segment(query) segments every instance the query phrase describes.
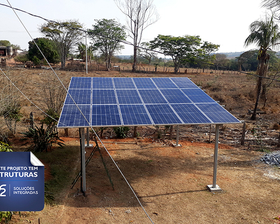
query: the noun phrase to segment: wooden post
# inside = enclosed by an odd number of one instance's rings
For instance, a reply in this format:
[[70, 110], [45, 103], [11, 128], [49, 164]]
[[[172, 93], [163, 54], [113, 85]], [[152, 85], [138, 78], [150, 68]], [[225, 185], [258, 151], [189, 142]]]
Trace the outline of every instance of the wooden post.
[[33, 129], [34, 129], [34, 121], [33, 114], [31, 111], [30, 116], [30, 128]]
[[211, 135], [212, 129], [212, 125], [210, 124], [209, 138], [209, 143], [211, 143]]
[[244, 145], [245, 141], [245, 136], [246, 128], [246, 124], [244, 121], [243, 126], [243, 127], [241, 139], [241, 145]]
[[137, 137], [137, 125], [136, 127], [135, 125], [134, 130], [133, 136], [136, 137]]

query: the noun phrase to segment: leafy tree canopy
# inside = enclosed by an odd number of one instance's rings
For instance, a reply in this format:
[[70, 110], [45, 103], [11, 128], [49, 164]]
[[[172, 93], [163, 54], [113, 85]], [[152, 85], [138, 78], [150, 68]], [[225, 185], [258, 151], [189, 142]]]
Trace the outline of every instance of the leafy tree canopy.
[[0, 46], [11, 46], [11, 43], [7, 40], [0, 40]]
[[202, 61], [205, 63], [211, 58], [210, 54], [218, 49], [220, 45], [215, 45], [209, 42], [203, 42], [199, 36], [191, 36], [187, 35], [180, 37], [176, 37], [168, 35], [158, 35], [155, 39], [150, 42], [151, 49], [157, 49], [166, 55], [171, 56], [175, 66], [174, 71], [176, 74], [179, 69], [179, 67], [188, 63], [192, 63], [194, 64], [199, 62], [197, 61]]
[[104, 57], [105, 57], [106, 65], [108, 70], [110, 69], [111, 59], [114, 53], [115, 52], [123, 48], [123, 47], [120, 43], [121, 41], [126, 39], [125, 27], [123, 26], [113, 19], [103, 19], [99, 20], [96, 20], [96, 24], [93, 25], [93, 29], [88, 31], [93, 42], [92, 43], [94, 50], [99, 50]]
[[64, 68], [65, 66], [67, 56], [69, 53], [72, 47], [78, 43], [82, 37], [82, 26], [79, 22], [75, 21], [66, 21], [58, 23], [50, 22], [41, 26], [40, 30], [45, 36], [50, 38], [56, 43], [61, 62], [61, 67]]
[[[50, 63], [57, 63], [60, 61], [58, 52], [56, 48], [56, 44], [51, 40], [47, 38], [36, 38], [34, 40], [42, 52]], [[33, 41], [30, 41], [29, 44], [28, 56], [29, 60], [33, 61], [38, 59], [42, 61], [43, 57], [41, 53], [36, 46]]]

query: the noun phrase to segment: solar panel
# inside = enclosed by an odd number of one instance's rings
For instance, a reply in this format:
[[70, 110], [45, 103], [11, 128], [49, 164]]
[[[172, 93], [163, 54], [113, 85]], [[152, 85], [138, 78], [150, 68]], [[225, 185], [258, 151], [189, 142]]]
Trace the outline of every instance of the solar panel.
[[152, 125], [153, 123], [149, 117], [143, 105], [120, 105], [122, 117], [123, 119], [124, 125]]
[[240, 123], [237, 119], [216, 102], [204, 92], [189, 79], [184, 77], [162, 78], [135, 78], [89, 77], [72, 77], [57, 127], [85, 127], [92, 126], [96, 127], [115, 126], [154, 125], [191, 124], [211, 124]]

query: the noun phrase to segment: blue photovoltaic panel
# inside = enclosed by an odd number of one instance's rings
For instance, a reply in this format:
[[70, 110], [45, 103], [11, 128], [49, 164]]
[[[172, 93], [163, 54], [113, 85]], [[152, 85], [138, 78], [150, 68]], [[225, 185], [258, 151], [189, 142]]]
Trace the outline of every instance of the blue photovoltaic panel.
[[153, 103], [151, 104], [158, 103], [167, 103], [166, 101], [158, 90], [139, 90], [139, 92], [144, 102], [145, 103], [149, 104]]
[[152, 79], [155, 83], [158, 88], [177, 88], [177, 86], [168, 78], [152, 78]]
[[92, 104], [117, 104], [116, 98], [114, 90], [99, 90], [93, 89], [92, 92], [93, 97], [92, 102]]
[[171, 105], [179, 116], [180, 116], [184, 123], [189, 124], [204, 124], [211, 123], [211, 122], [196, 106], [192, 104], [173, 104]]
[[239, 121], [232, 115], [221, 106], [219, 104], [215, 103], [211, 104], [199, 104], [197, 105], [201, 110], [203, 112], [215, 123], [239, 123]]
[[161, 91], [162, 93], [169, 103], [191, 103], [191, 101], [186, 97], [184, 93], [180, 92], [182, 91], [178, 89], [161, 89]]
[[171, 78], [172, 81], [180, 88], [198, 88], [198, 86], [194, 84], [191, 80], [184, 78], [179, 77], [177, 78]]
[[[65, 102], [65, 104], [74, 104], [74, 100], [76, 103], [77, 104], [90, 104], [91, 102], [91, 90], [89, 89], [70, 89], [68, 92]], [[71, 94], [72, 98], [70, 96]]]
[[135, 84], [138, 89], [155, 89], [157, 88], [150, 78], [135, 78], [133, 79], [135, 83]]
[[115, 88], [113, 86], [113, 82], [112, 78], [100, 77], [94, 77], [92, 78], [93, 80], [93, 89], [111, 89]]
[[135, 89], [134, 83], [133, 82], [131, 78], [115, 78], [113, 79], [115, 86], [115, 88], [118, 89]]
[[[210, 97], [193, 83], [190, 79], [184, 77], [164, 78], [141, 78], [83, 77], [72, 77], [61, 114], [57, 127], [86, 127], [90, 126], [99, 127], [114, 126], [155, 125], [190, 124], [209, 124], [240, 123], [237, 119], [217, 103]], [[74, 103], [75, 100], [84, 115], [83, 116]], [[70, 97], [70, 93], [74, 100], [73, 101]]]
[[91, 89], [91, 78], [87, 77], [73, 77], [71, 78], [70, 87], [68, 88], [72, 88], [87, 89]]
[[117, 95], [119, 103], [120, 104], [140, 104], [142, 103], [138, 93], [136, 90], [116, 90]]
[[124, 125], [151, 125], [153, 124], [150, 119], [143, 105], [120, 105], [122, 117], [123, 119]]
[[214, 102], [215, 102], [212, 98], [208, 96], [205, 92], [200, 89], [182, 89], [183, 92], [190, 98], [192, 102], [197, 103]]
[[121, 126], [122, 124], [120, 118], [120, 116], [118, 110], [118, 106], [116, 105], [93, 105], [92, 108], [92, 126]]
[[[74, 127], [89, 126], [90, 120], [90, 105], [64, 105], [63, 110], [62, 110], [59, 122], [59, 127]], [[80, 110], [78, 108], [79, 106]], [[81, 109], [82, 113], [80, 111]], [[84, 116], [82, 114], [83, 112]]]
[[172, 124], [182, 124], [182, 123], [175, 113], [173, 111], [168, 104], [159, 104], [157, 105], [147, 105], [147, 108], [153, 120], [155, 125]]

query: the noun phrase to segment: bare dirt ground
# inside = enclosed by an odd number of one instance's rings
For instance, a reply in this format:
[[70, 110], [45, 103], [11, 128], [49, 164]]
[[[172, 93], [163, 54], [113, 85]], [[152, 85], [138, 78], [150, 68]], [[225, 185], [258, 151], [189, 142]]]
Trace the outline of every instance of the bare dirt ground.
[[[214, 147], [213, 143], [209, 143], [210, 126], [192, 126], [180, 127], [180, 143], [182, 147], [172, 147], [171, 142], [175, 143], [175, 138], [169, 141], [169, 136], [164, 135], [165, 130], [163, 126], [159, 132], [153, 127], [142, 127], [138, 129], [139, 137], [135, 138], [130, 137], [125, 139], [115, 139], [110, 129], [105, 132], [102, 140], [116, 162], [135, 191], [148, 214], [154, 223], [280, 223], [276, 218], [280, 216], [280, 203], [279, 190], [280, 170], [276, 168], [265, 165], [259, 161], [264, 152], [269, 151], [279, 150], [278, 143], [280, 112], [279, 106], [280, 102], [279, 87], [277, 83], [269, 89], [269, 99], [266, 106], [260, 109], [266, 114], [259, 115], [257, 121], [250, 121], [247, 109], [252, 109], [254, 105], [254, 98], [252, 93], [256, 82], [254, 78], [243, 74], [215, 73], [195, 74], [178, 74], [177, 76], [189, 76], [196, 84], [201, 86], [210, 96], [219, 101], [228, 110], [239, 119], [246, 121], [246, 138], [244, 147], [239, 144], [242, 131], [242, 125], [224, 125], [221, 130], [219, 152], [217, 184], [223, 189], [221, 193], [210, 193], [205, 186], [212, 183], [213, 173]], [[114, 186], [113, 190], [100, 157], [97, 153], [87, 167], [87, 193], [85, 198], [79, 191], [79, 181], [72, 190], [68, 184], [61, 193], [57, 196], [53, 205], [46, 205], [43, 211], [32, 213], [23, 213], [20, 218], [17, 214], [13, 218], [12, 223], [62, 223], [151, 223], [120, 174], [108, 156], [103, 152], [104, 158]], [[34, 70], [11, 70], [7, 71], [28, 97], [37, 105], [42, 108], [46, 108], [44, 101], [47, 97], [42, 88], [50, 79], [49, 71]], [[99, 76], [122, 77], [132, 76], [147, 77], [169, 77], [175, 74], [154, 74], [111, 72], [96, 72], [90, 73], [58, 71], [59, 76], [67, 86], [71, 76]], [[29, 112], [33, 112], [37, 121], [43, 117], [42, 113], [35, 108], [29, 101], [22, 97], [22, 106], [23, 120], [18, 126], [18, 135], [28, 127]], [[69, 138], [65, 138], [66, 145], [73, 147], [78, 147], [77, 130], [69, 130]], [[79, 169], [79, 154], [70, 173], [73, 180]], [[64, 137], [64, 131], [60, 129], [60, 135]], [[92, 149], [88, 148], [86, 152], [88, 156]], [[13, 147], [20, 148], [18, 141]], [[2, 77], [0, 83], [7, 83]]]
[[[280, 177], [279, 169], [267, 166], [259, 162], [262, 152], [247, 151], [220, 144], [219, 149], [218, 172], [217, 183], [222, 189], [222, 193], [210, 193], [205, 186], [212, 184], [213, 172], [213, 159], [214, 145], [206, 143], [193, 143], [186, 141], [180, 141], [182, 147], [174, 147], [149, 138], [114, 139], [104, 140], [106, 147], [132, 186], [148, 214], [154, 223], [277, 223], [276, 219], [280, 214], [279, 180], [275, 179]], [[87, 193], [85, 198], [79, 191], [79, 182], [70, 190], [70, 186], [66, 186], [60, 197], [56, 201], [55, 205], [46, 205], [43, 211], [32, 214], [28, 214], [24, 217], [18, 218], [16, 223], [38, 223], [38, 219], [44, 224], [59, 223], [63, 224], [74, 223], [151, 223], [138, 203], [125, 182], [108, 157], [103, 153], [114, 186], [113, 190], [98, 153], [87, 166]], [[78, 139], [67, 140], [68, 145], [78, 145]], [[73, 173], [77, 173], [78, 160]], [[87, 156], [92, 149], [88, 148]]]

